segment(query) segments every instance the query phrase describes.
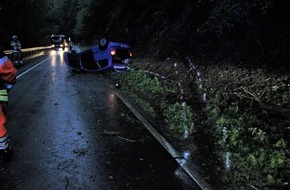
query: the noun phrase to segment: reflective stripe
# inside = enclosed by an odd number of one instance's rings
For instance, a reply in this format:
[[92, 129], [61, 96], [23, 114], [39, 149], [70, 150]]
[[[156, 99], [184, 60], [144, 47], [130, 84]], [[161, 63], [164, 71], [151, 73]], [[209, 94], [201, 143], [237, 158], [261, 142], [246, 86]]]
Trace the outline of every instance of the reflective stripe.
[[[8, 94], [6, 89], [2, 89], [4, 90], [0, 90], [0, 101], [3, 102], [8, 102]], [[0, 66], [4, 64], [5, 62], [9, 61], [8, 57], [6, 56], [5, 56], [1, 58], [0, 61]]]
[[8, 95], [7, 90], [0, 90], [0, 101], [5, 102], [9, 101], [8, 100]]
[[3, 150], [9, 147], [9, 137], [7, 133], [2, 137], [0, 139], [0, 150]]
[[8, 102], [8, 95], [7, 97], [1, 96], [0, 97], [0, 101], [4, 102]]
[[4, 56], [4, 57], [0, 59], [0, 65], [4, 64], [5, 62], [9, 60], [7, 56]]
[[0, 97], [2, 95], [7, 96], [8, 95], [7, 90], [0, 90]]

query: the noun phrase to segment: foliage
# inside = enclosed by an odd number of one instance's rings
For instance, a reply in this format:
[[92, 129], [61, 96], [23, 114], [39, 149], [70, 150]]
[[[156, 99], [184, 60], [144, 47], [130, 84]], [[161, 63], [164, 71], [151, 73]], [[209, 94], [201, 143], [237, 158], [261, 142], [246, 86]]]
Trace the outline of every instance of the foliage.
[[[290, 170], [290, 158], [289, 145], [287, 140], [290, 128], [290, 123], [265, 119], [265, 113], [261, 112], [255, 112], [253, 107], [254, 103], [244, 104], [248, 101], [243, 100], [241, 96], [235, 97], [228, 93], [222, 93], [221, 89], [214, 91], [214, 86], [209, 89], [203, 89], [207, 92], [208, 98], [205, 111], [207, 118], [207, 124], [202, 124], [205, 126], [213, 126], [211, 131], [207, 134], [216, 140], [218, 158], [221, 163], [224, 163], [223, 172], [223, 180], [229, 189], [247, 189], [251, 188], [264, 189], [273, 189], [282, 188], [284, 182], [289, 182]], [[173, 132], [184, 133], [186, 130], [194, 136], [197, 128], [197, 123], [195, 113], [193, 113], [190, 107], [183, 104], [178, 103], [172, 99], [168, 101], [167, 90], [163, 91], [160, 87], [156, 88], [152, 86], [160, 86], [161, 82], [155, 77], [148, 77], [143, 70], [134, 71], [129, 75], [125, 76], [126, 80], [122, 81], [127, 85], [124, 85], [127, 94], [133, 94], [135, 101], [140, 102], [146, 100], [147, 104], [144, 104], [144, 109], [150, 110], [148, 104], [154, 111], [154, 115], [158, 115], [162, 114], [167, 125]], [[282, 94], [280, 100], [287, 100], [288, 94], [288, 90]], [[276, 86], [272, 86], [271, 90], [278, 90]], [[152, 99], [142, 95], [147, 93]], [[163, 98], [162, 93], [167, 97]], [[157, 99], [159, 103], [155, 103]]]
[[[135, 47], [140, 47], [148, 53], [157, 54], [160, 56], [176, 51], [180, 53], [188, 53], [187, 48], [191, 54], [193, 49], [200, 52], [205, 53], [214, 57], [221, 57], [224, 55], [241, 58], [252, 56], [263, 59], [263, 56], [274, 56], [278, 59], [277, 54], [281, 54], [287, 52], [288, 47], [284, 35], [288, 36], [289, 31], [281, 27], [281, 22], [287, 24], [287, 7], [290, 5], [285, 0], [281, 1], [268, 0], [250, 1], [235, 0], [215, 1], [209, 0], [201, 1], [197, 0], [193, 1], [186, 0], [172, 1], [165, 0], [150, 2], [142, 0], [138, 1], [131, 0], [103, 1], [79, 1], [79, 13], [86, 9], [86, 14], [77, 14], [78, 19], [74, 29], [75, 35], [87, 42], [91, 42], [97, 40], [101, 35], [105, 35], [114, 40], [123, 40], [130, 43]], [[274, 52], [270, 54], [266, 53], [271, 46], [277, 48], [282, 47], [280, 53]], [[284, 13], [280, 13], [278, 9], [282, 7]], [[282, 56], [278, 58], [285, 58], [285, 55]], [[166, 51], [159, 51], [160, 48]], [[271, 41], [267, 40], [271, 36]], [[176, 34], [180, 37], [175, 38]]]
[[150, 102], [147, 102], [147, 101], [140, 98], [137, 94], [131, 93], [130, 92], [130, 97], [133, 98], [136, 103], [137, 104], [148, 114], [153, 118], [156, 117], [156, 113], [154, 109], [150, 104]]
[[[206, 109], [210, 125], [217, 126], [216, 133], [221, 154], [220, 159], [226, 162], [224, 158], [226, 152], [230, 153], [230, 167], [225, 169], [228, 178], [224, 179], [234, 187], [240, 187], [234, 189], [248, 189], [249, 184], [260, 189], [266, 189], [281, 188], [284, 182], [289, 182], [290, 170], [290, 155], [288, 142], [280, 136], [273, 135], [271, 131], [272, 130], [268, 123], [258, 118], [258, 114], [253, 113], [247, 108], [246, 110], [236, 102], [232, 102], [221, 94], [216, 92], [214, 96], [209, 101]], [[281, 127], [287, 127], [286, 125]]]
[[165, 120], [168, 126], [171, 130], [176, 131], [182, 134], [185, 132], [189, 133], [187, 134], [193, 134], [191, 133], [196, 132], [194, 119], [193, 117], [193, 113], [191, 110], [190, 106], [186, 106], [177, 102], [175, 104], [167, 105], [162, 105], [163, 109], [164, 109], [163, 114], [165, 118]]
[[73, 32], [75, 36], [82, 36], [83, 34], [84, 22], [84, 18], [86, 14], [88, 8], [86, 7], [82, 7], [78, 12], [76, 16], [76, 22], [74, 27]]
[[[137, 92], [144, 95], [148, 92], [151, 94], [145, 95], [149, 98], [153, 98], [157, 94], [161, 94], [165, 97], [171, 94], [176, 92], [175, 90], [161, 82], [157, 77], [149, 78], [143, 70], [136, 70], [132, 69], [130, 74], [125, 76], [124, 77], [123, 79], [126, 84], [126, 88], [130, 88], [130, 91]], [[162, 102], [166, 101], [166, 99], [162, 97]]]
[[162, 102], [166, 101], [166, 96], [170, 95], [170, 94], [174, 93], [174, 90], [170, 88], [165, 85], [155, 77], [156, 78], [151, 79], [146, 75], [144, 71], [139, 71], [132, 69], [129, 75], [122, 75], [122, 82], [127, 84], [123, 86], [123, 90], [125, 91], [132, 96], [137, 104], [138, 104], [153, 117], [157, 116], [156, 115], [154, 108], [153, 110], [154, 105], [150, 105], [150, 102], [159, 94], [163, 94], [163, 98], [161, 99], [161, 103]]
[[286, 92], [282, 94], [282, 101], [284, 104], [288, 104], [289, 106], [290, 102], [290, 90], [289, 88], [287, 92], [286, 90]]
[[57, 27], [57, 31], [54, 31], [54, 33], [59, 33], [71, 36], [72, 37], [76, 36], [75, 35], [74, 32], [77, 33], [81, 31], [79, 30], [73, 30], [76, 25], [77, 19], [78, 17], [79, 19], [79, 15], [81, 12], [85, 12], [80, 8], [78, 1], [79, 0], [61, 0], [63, 1], [59, 1], [58, 4], [59, 8], [54, 10], [56, 13], [54, 17], [58, 22], [56, 22], [60, 24]]
[[133, 69], [130, 74], [126, 75], [122, 75], [122, 83], [126, 84], [122, 88], [126, 93], [132, 97], [137, 104], [142, 107], [142, 109], [148, 113], [153, 117], [157, 115], [157, 112], [161, 112], [164, 117], [166, 123], [171, 130], [178, 132], [182, 134], [186, 131], [189, 134], [195, 132], [194, 123], [194, 117], [190, 107], [171, 100], [175, 95], [177, 91], [163, 81], [160, 80], [156, 77], [148, 77], [143, 70], [135, 70]]

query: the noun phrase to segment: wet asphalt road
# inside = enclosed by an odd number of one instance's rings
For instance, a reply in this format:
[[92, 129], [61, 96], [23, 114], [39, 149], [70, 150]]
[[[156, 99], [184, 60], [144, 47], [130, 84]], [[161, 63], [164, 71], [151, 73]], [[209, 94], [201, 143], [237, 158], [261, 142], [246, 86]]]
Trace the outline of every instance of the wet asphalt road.
[[[63, 58], [62, 52], [52, 51], [50, 55], [39, 58], [19, 69], [17, 83], [10, 92], [10, 101], [8, 109], [8, 121], [7, 125], [15, 155], [10, 163], [0, 163], [0, 189], [31, 190], [96, 190], [117, 189], [126, 190], [151, 189], [168, 190], [197, 189], [175, 161], [142, 125], [115, 94], [115, 90], [106, 76], [98, 74], [84, 73], [73, 74], [67, 71]], [[39, 63], [35, 68], [28, 70], [31, 66]], [[178, 170], [180, 175], [175, 175]]]

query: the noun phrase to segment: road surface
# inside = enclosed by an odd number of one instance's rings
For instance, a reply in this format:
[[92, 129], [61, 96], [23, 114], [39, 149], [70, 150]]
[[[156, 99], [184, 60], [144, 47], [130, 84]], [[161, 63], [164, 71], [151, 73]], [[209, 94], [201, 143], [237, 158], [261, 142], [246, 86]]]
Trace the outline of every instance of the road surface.
[[100, 74], [84, 73], [75, 74], [68, 72], [65, 65], [62, 51], [51, 51], [50, 54], [34, 59], [19, 70], [17, 81], [9, 95], [8, 118], [7, 126], [11, 139], [12, 146], [14, 150], [14, 156], [10, 163], [0, 163], [0, 188], [4, 190], [12, 189], [19, 190], [61, 190], [65, 189], [82, 190], [148, 189], [152, 190], [157, 189], [167, 190], [198, 189], [177, 163], [165, 150], [115, 94], [115, 90], [111, 84], [109, 77]]

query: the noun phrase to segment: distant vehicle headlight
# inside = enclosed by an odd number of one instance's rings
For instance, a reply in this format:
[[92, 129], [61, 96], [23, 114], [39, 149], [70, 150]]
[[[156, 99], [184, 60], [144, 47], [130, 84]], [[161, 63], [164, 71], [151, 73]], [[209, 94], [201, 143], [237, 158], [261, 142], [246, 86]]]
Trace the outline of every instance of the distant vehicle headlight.
[[61, 44], [60, 47], [63, 47], [63, 44]]
[[55, 46], [53, 43], [52, 47], [54, 48]]

